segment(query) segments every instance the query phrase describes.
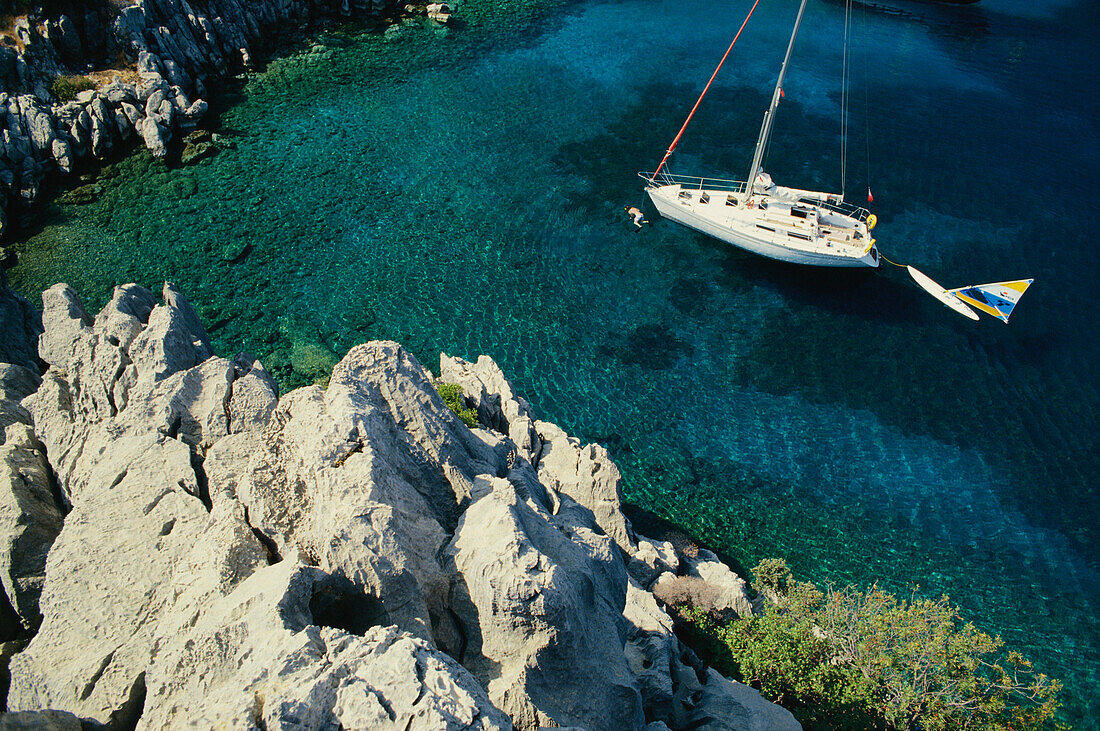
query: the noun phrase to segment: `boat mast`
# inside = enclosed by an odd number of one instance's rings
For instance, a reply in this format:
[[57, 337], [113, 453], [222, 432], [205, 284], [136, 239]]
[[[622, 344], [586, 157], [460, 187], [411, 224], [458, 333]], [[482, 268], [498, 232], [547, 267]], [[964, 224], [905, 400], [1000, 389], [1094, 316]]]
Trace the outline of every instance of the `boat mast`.
[[746, 185], [746, 196], [752, 196], [754, 181], [759, 172], [762, 159], [769, 141], [774, 114], [782, 94], [782, 86], [789, 61], [802, 19], [807, 0], [802, 0], [798, 12], [792, 33], [775, 88], [769, 109], [765, 112], [752, 163]]

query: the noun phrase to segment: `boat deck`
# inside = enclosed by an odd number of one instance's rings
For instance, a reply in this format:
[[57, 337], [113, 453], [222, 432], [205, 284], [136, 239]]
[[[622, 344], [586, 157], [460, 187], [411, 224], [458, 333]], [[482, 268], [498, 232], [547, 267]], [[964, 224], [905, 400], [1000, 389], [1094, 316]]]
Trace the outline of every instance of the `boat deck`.
[[839, 198], [828, 194], [777, 187], [767, 195], [746, 196], [744, 183], [725, 181], [726, 185], [687, 188], [680, 183], [650, 185], [647, 189], [655, 205], [663, 216], [742, 248], [773, 258], [796, 263], [841, 267], [878, 266], [878, 254], [865, 220], [866, 211], [841, 204]]

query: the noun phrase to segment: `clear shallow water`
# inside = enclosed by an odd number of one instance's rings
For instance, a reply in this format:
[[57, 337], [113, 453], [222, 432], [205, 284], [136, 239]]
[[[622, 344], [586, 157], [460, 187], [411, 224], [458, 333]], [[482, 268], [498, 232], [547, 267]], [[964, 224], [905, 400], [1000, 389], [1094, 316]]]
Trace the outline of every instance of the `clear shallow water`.
[[[54, 281], [69, 281], [97, 308], [118, 282], [175, 280], [198, 306], [221, 353], [245, 349], [260, 355], [286, 387], [321, 379], [346, 348], [372, 338], [396, 338], [434, 369], [438, 353], [493, 355], [543, 417], [609, 447], [626, 475], [625, 498], [687, 526], [749, 567], [764, 556], [782, 555], [804, 576], [950, 594], [967, 616], [1034, 658], [1042, 671], [1066, 679], [1070, 718], [1087, 728], [1099, 712], [1097, 435], [1100, 391], [1088, 293], [1097, 276], [1097, 249], [1078, 227], [1098, 193], [1096, 10], [1084, 4], [1001, 2], [960, 10], [911, 5], [908, 18], [857, 14], [849, 200], [861, 201], [870, 168], [881, 249], [896, 261], [914, 263], [948, 286], [1022, 276], [1037, 277], [1010, 325], [962, 320], [917, 290], [897, 272], [813, 271], [756, 259], [662, 221], [635, 235], [621, 207], [643, 201], [635, 171], [655, 165], [745, 12], [743, 3], [621, 0], [581, 3], [542, 24], [477, 25], [445, 37], [414, 28], [394, 38], [332, 34], [251, 78], [220, 121], [237, 146], [195, 166], [173, 167], [139, 153], [102, 171], [98, 200], [82, 206], [62, 195], [21, 250], [12, 283], [31, 298]], [[673, 160], [678, 172], [743, 177], [796, 4], [762, 5]], [[837, 187], [841, 8], [814, 2], [800, 37], [768, 167], [780, 182], [805, 187]]]

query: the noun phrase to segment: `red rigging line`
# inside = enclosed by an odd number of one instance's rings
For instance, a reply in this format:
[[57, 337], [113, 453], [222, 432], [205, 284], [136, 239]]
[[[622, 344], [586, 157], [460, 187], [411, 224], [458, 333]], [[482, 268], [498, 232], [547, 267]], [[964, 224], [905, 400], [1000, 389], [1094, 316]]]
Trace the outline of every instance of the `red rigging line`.
[[656, 176], [677, 146], [679, 141], [722, 66], [732, 50], [748, 21], [758, 5], [760, 0], [756, 0], [745, 18], [729, 47], [716, 68], [681, 128], [665, 154], [653, 175]]

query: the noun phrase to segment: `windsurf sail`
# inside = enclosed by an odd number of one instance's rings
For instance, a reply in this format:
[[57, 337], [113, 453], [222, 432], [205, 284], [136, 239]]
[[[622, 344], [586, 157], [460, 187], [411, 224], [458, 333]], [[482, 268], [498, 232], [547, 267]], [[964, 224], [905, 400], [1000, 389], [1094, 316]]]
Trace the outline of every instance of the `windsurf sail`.
[[1020, 298], [1032, 283], [1034, 279], [1019, 280], [967, 286], [946, 291], [963, 302], [981, 311], [998, 318], [1006, 324], [1013, 309]]

